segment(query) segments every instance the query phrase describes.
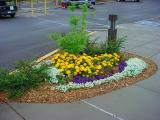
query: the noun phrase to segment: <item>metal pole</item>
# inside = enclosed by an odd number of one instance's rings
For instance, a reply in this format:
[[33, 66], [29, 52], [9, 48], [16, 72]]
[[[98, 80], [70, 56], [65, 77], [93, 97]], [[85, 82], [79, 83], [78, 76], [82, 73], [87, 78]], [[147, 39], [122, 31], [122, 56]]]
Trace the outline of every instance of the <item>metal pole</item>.
[[18, 6], [18, 0], [16, 0], [16, 6]]
[[34, 0], [31, 0], [31, 6], [32, 12], [32, 16], [34, 16]]
[[47, 0], [44, 0], [44, 15], [46, 15], [47, 11], [47, 5], [46, 7]]

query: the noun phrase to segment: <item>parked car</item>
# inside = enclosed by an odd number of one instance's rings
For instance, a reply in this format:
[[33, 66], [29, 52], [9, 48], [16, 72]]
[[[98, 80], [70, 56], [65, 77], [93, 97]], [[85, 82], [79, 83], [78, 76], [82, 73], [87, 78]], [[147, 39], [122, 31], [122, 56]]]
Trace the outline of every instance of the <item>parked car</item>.
[[95, 0], [66, 0], [65, 4], [66, 4], [67, 7], [72, 4], [73, 4], [78, 7], [83, 4], [85, 4], [89, 7], [87, 8], [93, 8], [93, 5], [95, 5]]
[[131, 2], [140, 2], [140, 0], [117, 0], [117, 2], [128, 2], [126, 1]]
[[17, 7], [14, 2], [9, 1], [11, 2], [4, 0], [0, 0], [0, 16], [4, 16], [11, 15], [9, 16], [13, 18], [15, 15], [17, 11]]

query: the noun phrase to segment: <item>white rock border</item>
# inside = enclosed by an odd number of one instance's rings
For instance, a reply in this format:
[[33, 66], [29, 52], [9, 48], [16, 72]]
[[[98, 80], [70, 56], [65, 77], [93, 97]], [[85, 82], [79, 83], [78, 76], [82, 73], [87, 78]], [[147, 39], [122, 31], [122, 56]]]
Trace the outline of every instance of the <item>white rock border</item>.
[[[142, 60], [138, 58], [130, 58], [130, 59], [126, 61], [127, 66], [125, 67], [124, 71], [116, 73], [112, 76], [102, 79], [98, 80], [95, 80], [92, 82], [81, 83], [81, 84], [70, 82], [69, 83], [65, 85], [61, 85], [55, 86], [55, 90], [56, 89], [62, 92], [65, 92], [72, 89], [84, 88], [86, 87], [91, 88], [97, 85], [101, 85], [101, 84], [113, 81], [118, 81], [126, 77], [132, 77], [136, 76], [144, 71], [148, 66], [149, 65]], [[54, 69], [51, 69], [50, 73], [53, 73], [49, 75], [52, 75], [52, 83], [57, 83], [56, 74], [59, 73], [57, 69], [56, 71], [54, 67]]]

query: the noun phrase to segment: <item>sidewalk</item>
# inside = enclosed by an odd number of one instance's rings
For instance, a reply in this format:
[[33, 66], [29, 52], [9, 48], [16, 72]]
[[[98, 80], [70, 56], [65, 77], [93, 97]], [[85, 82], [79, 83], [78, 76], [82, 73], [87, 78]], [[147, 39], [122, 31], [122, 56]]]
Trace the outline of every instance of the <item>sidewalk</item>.
[[[120, 89], [107, 94], [89, 99], [84, 100], [73, 103], [57, 104], [27, 104], [21, 103], [23, 104], [16, 103], [0, 104], [0, 120], [160, 120], [160, 72], [158, 69], [157, 73], [148, 79], [137, 83], [135, 85]], [[119, 37], [127, 35], [126, 47], [130, 52], [138, 54], [150, 58], [157, 63], [160, 68], [160, 27], [143, 26], [138, 24], [123, 24], [118, 26], [118, 35]], [[106, 31], [96, 32], [96, 36], [99, 36], [103, 40], [106, 36]]]

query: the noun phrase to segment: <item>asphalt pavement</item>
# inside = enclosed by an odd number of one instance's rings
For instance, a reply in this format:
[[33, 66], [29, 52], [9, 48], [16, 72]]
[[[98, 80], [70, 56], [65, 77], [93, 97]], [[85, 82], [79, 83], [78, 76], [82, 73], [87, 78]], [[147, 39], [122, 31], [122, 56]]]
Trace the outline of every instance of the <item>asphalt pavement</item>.
[[[104, 95], [72, 103], [56, 104], [44, 104], [8, 103], [0, 104], [0, 120], [160, 120], [160, 82], [159, 80], [160, 76], [160, 72], [158, 68], [158, 72], [146, 80], [139, 82], [134, 85], [123, 88]], [[2, 36], [0, 39], [0, 66], [8, 67], [11, 68], [12, 62], [21, 59], [32, 59], [36, 56], [42, 55], [56, 48], [56, 45], [47, 38], [48, 32], [64, 32], [69, 30], [69, 27], [66, 21], [64, 21], [70, 13], [66, 11], [62, 12], [60, 10], [50, 15], [33, 17], [27, 16], [18, 16], [14, 19], [0, 19], [0, 25], [4, 29], [0, 29], [0, 36]], [[115, 3], [113, 2], [98, 6], [97, 6], [96, 10], [97, 18], [90, 18], [90, 23], [102, 25], [104, 27], [107, 23], [104, 14], [110, 14], [112, 10], [117, 12], [116, 14], [120, 15], [117, 28], [119, 37], [127, 35], [126, 47], [128, 51], [147, 57], [153, 60], [160, 68], [160, 47], [159, 49], [160, 42], [159, 38], [160, 38], [160, 16], [159, 12], [160, 10], [159, 1], [153, 0], [147, 0], [140, 3]], [[95, 36], [99, 36], [101, 40], [106, 38], [106, 31], [99, 30], [101, 31], [96, 32]], [[126, 13], [123, 13], [124, 9], [126, 10]], [[95, 20], [99, 18], [102, 20]], [[93, 27], [92, 30], [97, 29]], [[65, 15], [62, 18], [61, 15]], [[107, 13], [103, 13], [102, 10], [105, 12]]]

